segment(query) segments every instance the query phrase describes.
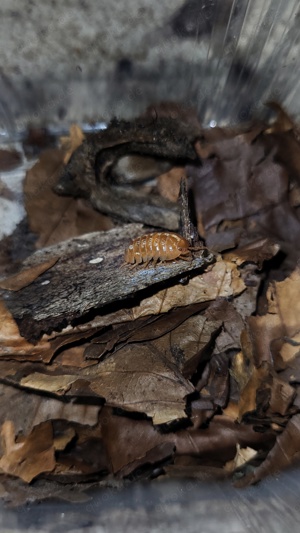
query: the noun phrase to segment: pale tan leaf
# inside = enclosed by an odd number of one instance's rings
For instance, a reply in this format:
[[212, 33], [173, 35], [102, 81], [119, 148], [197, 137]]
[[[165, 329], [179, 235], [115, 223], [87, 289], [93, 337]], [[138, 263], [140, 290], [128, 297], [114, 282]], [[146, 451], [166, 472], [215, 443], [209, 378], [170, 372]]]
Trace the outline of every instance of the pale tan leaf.
[[69, 136], [64, 136], [60, 137], [60, 142], [62, 150], [66, 152], [63, 160], [64, 164], [67, 164], [73, 153], [82, 143], [85, 138], [85, 136], [81, 128], [76, 124], [71, 124], [69, 131]]
[[3, 301], [0, 300], [0, 357], [9, 357], [16, 356], [19, 358], [30, 359], [35, 358], [40, 361], [43, 357], [48, 355], [50, 346], [47, 336], [43, 336], [39, 343], [35, 345], [28, 342], [20, 335], [18, 327], [15, 321], [10, 313], [7, 309]]
[[49, 392], [55, 392], [58, 394], [64, 394], [77, 379], [77, 376], [71, 375], [49, 375], [38, 372], [35, 372], [23, 378], [20, 382], [21, 386], [27, 387], [31, 389], [39, 390]]
[[249, 447], [241, 448], [240, 444], [237, 444], [237, 448], [236, 455], [232, 461], [229, 461], [225, 464], [224, 469], [229, 472], [232, 472], [244, 465], [246, 463], [250, 461], [257, 455], [257, 451]]
[[218, 297], [230, 297], [239, 294], [245, 289], [245, 285], [241, 277], [236, 265], [230, 262], [218, 261], [204, 273], [195, 277], [189, 281], [188, 285], [177, 285], [160, 291], [154, 295], [141, 301], [140, 305], [132, 310], [133, 318], [166, 312], [173, 308], [214, 300]]

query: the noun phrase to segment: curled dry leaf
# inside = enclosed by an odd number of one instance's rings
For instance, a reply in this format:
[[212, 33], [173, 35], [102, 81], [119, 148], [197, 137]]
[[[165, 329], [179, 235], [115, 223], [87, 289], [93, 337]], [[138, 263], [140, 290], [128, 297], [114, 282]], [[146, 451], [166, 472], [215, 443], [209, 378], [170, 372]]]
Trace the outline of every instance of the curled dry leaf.
[[291, 465], [299, 464], [300, 456], [300, 415], [296, 414], [288, 423], [282, 433], [277, 438], [273, 448], [271, 449], [266, 458], [261, 465], [256, 468], [254, 472], [240, 481], [239, 485], [253, 484], [256, 483], [268, 475], [273, 474], [278, 474], [279, 471]]
[[233, 251], [225, 253], [223, 257], [225, 260], [235, 262], [239, 266], [246, 262], [251, 262], [257, 264], [260, 269], [264, 261], [270, 259], [275, 256], [278, 252], [280, 248], [279, 244], [273, 243], [269, 238], [264, 238], [250, 243], [244, 246], [240, 247]]
[[254, 363], [254, 356], [252, 350], [251, 341], [245, 332], [242, 336], [242, 348], [243, 352], [238, 353], [233, 359], [231, 372], [238, 384], [240, 389], [239, 408], [238, 420], [241, 421], [246, 414], [252, 413], [256, 413], [262, 422], [270, 424], [274, 415], [285, 417], [288, 413], [296, 394], [295, 389], [285, 381], [279, 378], [274, 370], [272, 365], [263, 360], [257, 368]]
[[[67, 328], [58, 334], [49, 335], [44, 335], [37, 343], [33, 344], [29, 342], [21, 336], [16, 322], [6, 307], [4, 302], [0, 300], [0, 358], [7, 359], [17, 359], [23, 361], [30, 361], [37, 362], [42, 361], [46, 363], [50, 362], [56, 352], [65, 345], [71, 345], [75, 342], [93, 335], [95, 332], [92, 327], [90, 329], [84, 328], [80, 331], [70, 333], [70, 328]], [[74, 357], [74, 362], [77, 360]]]
[[201, 378], [197, 384], [196, 387], [200, 394], [200, 401], [210, 402], [213, 408], [214, 409], [220, 407], [224, 408], [227, 404], [229, 393], [229, 370], [230, 358], [225, 354], [219, 354], [213, 356], [208, 363], [206, 368], [204, 370]]
[[264, 360], [272, 364], [275, 362], [275, 368], [284, 368], [287, 362], [292, 360], [299, 353], [299, 348], [297, 340], [300, 329], [300, 302], [299, 298], [300, 290], [300, 271], [298, 268], [287, 278], [283, 282], [272, 282], [267, 293], [268, 305], [268, 314], [261, 316], [249, 317], [247, 322], [253, 350], [255, 365], [259, 366]]
[[[234, 349], [240, 349], [240, 335], [245, 326], [244, 320], [240, 313], [236, 309], [233, 302], [231, 303], [222, 298], [218, 298], [212, 302], [206, 311], [205, 314], [208, 320], [212, 320], [219, 321], [222, 325], [222, 330], [216, 339], [214, 350], [214, 354], [222, 353]], [[248, 300], [250, 299], [248, 293], [247, 295]]]
[[124, 345], [129, 343], [150, 341], [161, 337], [176, 328], [192, 315], [202, 310], [203, 306], [203, 304], [191, 306], [181, 309], [172, 310], [164, 315], [152, 315], [149, 317], [142, 317], [138, 319], [117, 324], [112, 324], [112, 328], [103, 331], [98, 335], [93, 337], [91, 343], [85, 351], [85, 355], [89, 358], [100, 358], [109, 353], [115, 351]]
[[33, 428], [47, 421], [60, 420], [64, 420], [68, 422], [80, 424], [88, 426], [95, 426], [98, 420], [98, 416], [101, 409], [100, 405], [91, 405], [77, 401], [76, 403], [72, 402], [60, 401], [59, 399], [48, 397], [10, 386], [0, 384], [0, 393], [1, 397], [0, 410], [0, 426], [7, 420], [8, 412], [7, 406], [9, 405], [9, 416], [11, 421], [14, 425], [16, 434], [29, 434]]

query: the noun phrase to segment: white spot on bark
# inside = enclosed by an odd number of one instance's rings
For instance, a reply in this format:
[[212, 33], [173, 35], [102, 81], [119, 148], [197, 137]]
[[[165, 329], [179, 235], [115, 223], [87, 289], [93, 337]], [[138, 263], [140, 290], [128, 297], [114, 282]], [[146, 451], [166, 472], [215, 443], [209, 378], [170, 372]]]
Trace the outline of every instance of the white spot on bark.
[[102, 257], [97, 257], [99, 258], [95, 258], [89, 261], [90, 264], [96, 264], [100, 263], [105, 259]]

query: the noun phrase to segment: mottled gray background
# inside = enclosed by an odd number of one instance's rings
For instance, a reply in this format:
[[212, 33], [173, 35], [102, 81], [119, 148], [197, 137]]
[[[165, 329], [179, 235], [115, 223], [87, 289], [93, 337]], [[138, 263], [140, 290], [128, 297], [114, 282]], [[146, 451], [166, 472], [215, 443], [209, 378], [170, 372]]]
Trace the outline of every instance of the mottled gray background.
[[71, 122], [107, 121], [113, 116], [130, 117], [144, 110], [149, 103], [165, 100], [181, 101], [196, 107], [203, 124], [240, 122], [265, 113], [264, 102], [270, 98], [284, 102], [292, 113], [299, 114], [300, 108], [297, 96], [299, 88], [299, 2], [295, 0], [176, 0], [167, 3], [156, 0], [66, 0], [62, 2], [54, 0], [0, 0], [0, 130], [23, 129], [28, 122], [35, 124], [49, 124], [63, 128]]

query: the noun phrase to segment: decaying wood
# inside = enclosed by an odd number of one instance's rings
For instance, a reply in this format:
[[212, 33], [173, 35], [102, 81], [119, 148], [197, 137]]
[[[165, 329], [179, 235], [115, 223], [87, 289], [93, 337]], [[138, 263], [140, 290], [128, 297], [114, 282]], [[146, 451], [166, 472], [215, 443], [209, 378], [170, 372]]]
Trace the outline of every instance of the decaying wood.
[[89, 137], [82, 144], [74, 153], [64, 170], [55, 190], [58, 194], [84, 197], [89, 199], [93, 206], [98, 210], [106, 214], [113, 215], [124, 220], [137, 222], [175, 231], [179, 227], [179, 209], [177, 205], [163, 198], [156, 196], [145, 195], [135, 188], [117, 184], [114, 175], [114, 167], [119, 159], [130, 154], [136, 154], [144, 156], [152, 156], [169, 161], [193, 161], [198, 158], [194, 148], [193, 144], [199, 133], [197, 128], [188, 127], [180, 121], [168, 118], [158, 118], [154, 121], [143, 119], [131, 122], [121, 121], [113, 121], [107, 129]]
[[130, 240], [145, 232], [141, 225], [127, 225], [122, 228], [114, 229], [104, 233], [91, 233], [39, 251], [23, 263], [23, 269], [48, 261], [53, 257], [60, 257], [54, 266], [39, 276], [29, 285], [18, 291], [2, 291], [6, 305], [18, 324], [22, 335], [31, 340], [37, 339], [41, 334], [66, 325], [76, 318], [81, 317], [96, 308], [104, 308], [119, 301], [136, 296], [141, 291], [152, 286], [159, 288], [162, 284], [171, 284], [184, 273], [199, 271], [214, 261], [214, 256], [206, 250], [196, 252], [192, 261], [180, 260], [155, 266], [131, 268], [124, 264], [124, 251]]
[[197, 242], [199, 238], [197, 229], [193, 223], [191, 217], [191, 210], [189, 202], [189, 197], [188, 193], [187, 180], [185, 177], [182, 177], [180, 183], [180, 194], [179, 196], [181, 204], [180, 217], [180, 225], [181, 233], [185, 239], [189, 241], [192, 246]]

